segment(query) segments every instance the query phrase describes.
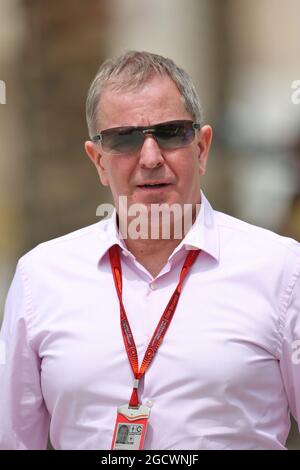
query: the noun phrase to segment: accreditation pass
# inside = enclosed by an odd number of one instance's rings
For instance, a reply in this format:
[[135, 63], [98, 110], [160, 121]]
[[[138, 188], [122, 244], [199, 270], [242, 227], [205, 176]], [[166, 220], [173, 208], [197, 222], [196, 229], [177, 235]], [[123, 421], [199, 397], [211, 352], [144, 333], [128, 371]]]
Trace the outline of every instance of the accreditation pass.
[[142, 405], [136, 408], [130, 408], [128, 404], [118, 407], [117, 416], [113, 437], [112, 446], [111, 448], [115, 450], [140, 450], [144, 448], [144, 443], [150, 411], [149, 407]]

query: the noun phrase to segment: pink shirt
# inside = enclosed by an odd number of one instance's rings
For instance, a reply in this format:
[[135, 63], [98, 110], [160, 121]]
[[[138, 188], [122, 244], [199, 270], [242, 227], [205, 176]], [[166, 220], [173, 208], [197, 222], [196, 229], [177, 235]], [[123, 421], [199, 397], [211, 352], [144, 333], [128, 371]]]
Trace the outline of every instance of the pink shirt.
[[20, 259], [8, 296], [0, 339], [0, 449], [46, 449], [49, 424], [51, 441], [55, 449], [110, 449], [117, 407], [128, 402], [132, 391], [133, 377], [124, 347], [119, 321], [119, 304], [109, 263], [107, 249], [117, 242], [122, 248], [123, 289], [124, 303], [137, 347], [140, 362], [159, 319], [178, 281], [179, 274], [187, 249], [195, 247], [202, 251], [187, 277], [174, 318], [162, 344], [140, 387], [140, 401], [152, 408], [145, 444], [145, 449], [284, 449], [290, 425], [289, 409], [300, 423], [300, 245], [295, 241], [254, 226], [213, 210], [202, 193], [201, 210], [193, 227], [155, 279], [138, 263], [119, 238], [114, 217], [38, 246]]

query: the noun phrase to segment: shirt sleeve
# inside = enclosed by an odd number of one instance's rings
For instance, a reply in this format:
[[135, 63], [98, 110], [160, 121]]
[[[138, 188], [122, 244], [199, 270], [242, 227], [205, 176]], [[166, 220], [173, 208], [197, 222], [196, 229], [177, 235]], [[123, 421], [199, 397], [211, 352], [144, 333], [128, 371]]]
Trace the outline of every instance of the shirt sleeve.
[[32, 347], [29, 329], [29, 319], [33, 314], [28, 283], [23, 271], [21, 261], [19, 261], [7, 298], [5, 306], [4, 318], [0, 334], [0, 450], [35, 450], [47, 448], [48, 431], [50, 419], [43, 398], [40, 381], [40, 368], [41, 362], [39, 357]]
[[300, 246], [298, 243], [298, 248], [296, 254], [296, 267], [291, 278], [283, 299], [284, 316], [282, 318], [282, 342], [280, 364], [281, 372], [288, 399], [290, 410], [297, 422], [300, 433]]

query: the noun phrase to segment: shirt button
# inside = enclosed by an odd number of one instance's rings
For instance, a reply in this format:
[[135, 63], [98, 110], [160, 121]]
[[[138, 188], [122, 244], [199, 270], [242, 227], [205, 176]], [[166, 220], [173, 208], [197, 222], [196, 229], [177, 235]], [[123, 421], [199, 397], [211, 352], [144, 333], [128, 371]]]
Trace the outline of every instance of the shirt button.
[[150, 409], [153, 405], [153, 401], [149, 400], [148, 401], [147, 399], [146, 404]]
[[151, 283], [150, 286], [151, 290], [155, 290], [157, 287], [158, 286], [154, 283]]

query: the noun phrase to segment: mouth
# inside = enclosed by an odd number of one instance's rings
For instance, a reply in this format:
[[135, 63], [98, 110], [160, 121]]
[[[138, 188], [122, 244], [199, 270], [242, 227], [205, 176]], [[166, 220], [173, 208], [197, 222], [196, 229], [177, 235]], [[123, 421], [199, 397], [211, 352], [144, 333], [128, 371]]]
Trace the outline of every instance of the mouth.
[[157, 182], [153, 183], [148, 183], [137, 185], [137, 186], [139, 189], [154, 190], [168, 188], [166, 187], [170, 186], [170, 183], [159, 182], [155, 183]]

